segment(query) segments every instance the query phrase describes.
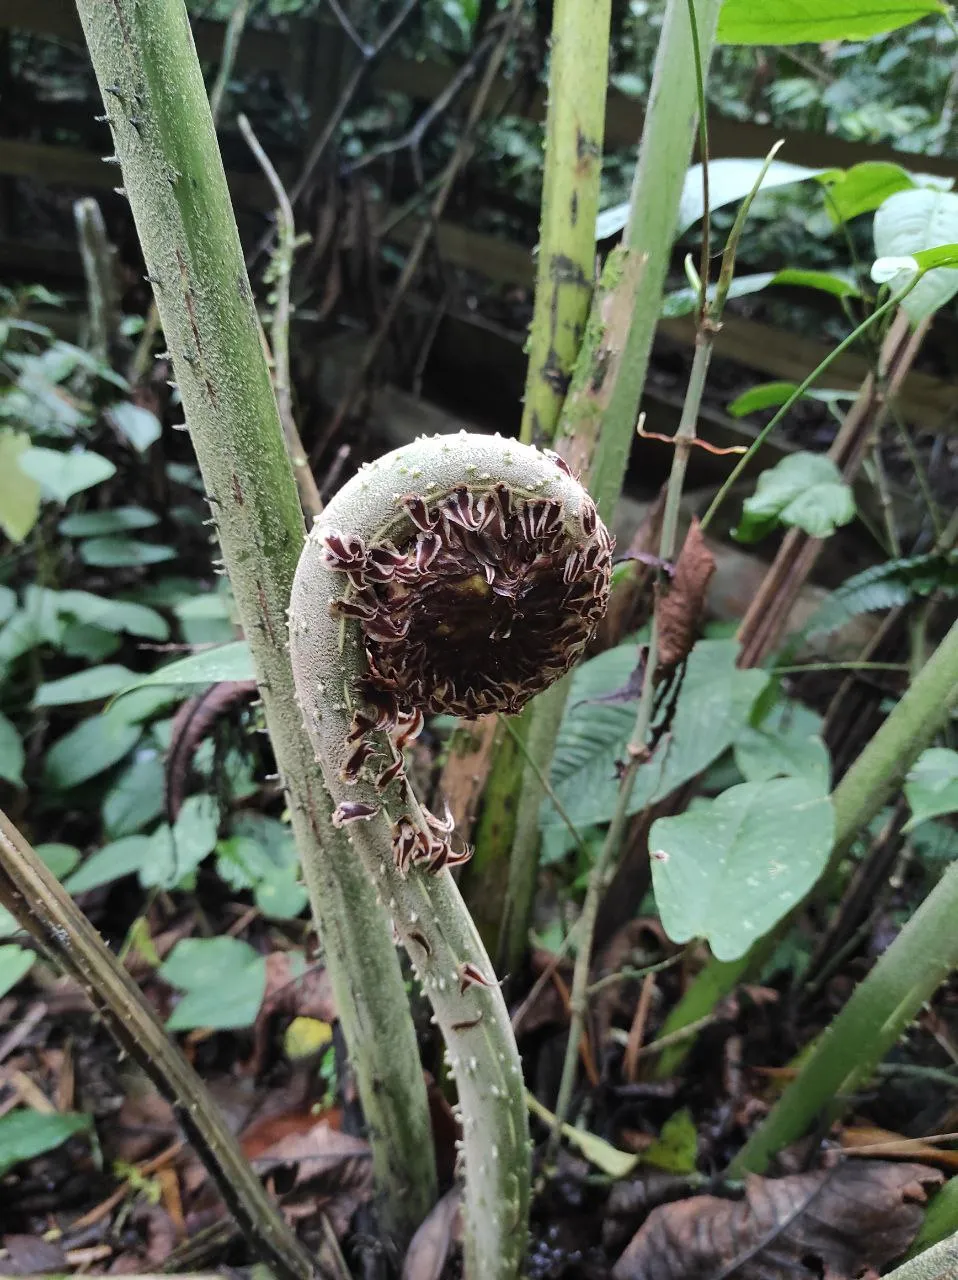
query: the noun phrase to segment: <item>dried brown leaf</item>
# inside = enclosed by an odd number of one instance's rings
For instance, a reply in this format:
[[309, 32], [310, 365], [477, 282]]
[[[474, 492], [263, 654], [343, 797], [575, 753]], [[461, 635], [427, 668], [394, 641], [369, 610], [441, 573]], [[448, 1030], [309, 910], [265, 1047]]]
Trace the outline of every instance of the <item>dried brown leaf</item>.
[[458, 1237], [460, 1228], [460, 1191], [454, 1188], [440, 1199], [422, 1223], [414, 1235], [403, 1263], [402, 1280], [440, 1280], [453, 1244]]
[[[477, 721], [459, 726], [455, 736], [439, 782], [439, 792], [448, 805], [455, 822], [455, 829], [467, 839], [472, 827], [480, 797], [492, 764], [498, 723], [495, 715], [481, 716]], [[441, 805], [434, 810], [441, 813]]]
[[833, 1169], [775, 1179], [749, 1178], [745, 1200], [731, 1201], [703, 1195], [655, 1208], [611, 1271], [614, 1280], [725, 1280], [733, 1274], [741, 1280], [797, 1280], [827, 1275], [833, 1279], [859, 1276], [864, 1269], [878, 1269], [905, 1253], [923, 1221], [926, 1190], [941, 1183], [944, 1175], [923, 1165], [858, 1161], [844, 1163]]
[[348, 1187], [365, 1189], [371, 1184], [371, 1164], [368, 1144], [361, 1139], [342, 1132], [322, 1120], [304, 1133], [300, 1132], [286, 1135], [263, 1152], [252, 1162], [260, 1173], [272, 1171], [282, 1166], [296, 1166], [295, 1181], [297, 1186], [308, 1182], [314, 1185], [321, 1180], [323, 1190], [329, 1193]]
[[668, 589], [659, 596], [656, 606], [658, 625], [659, 660], [662, 666], [670, 668], [683, 661], [691, 650], [705, 602], [708, 586], [716, 567], [716, 561], [704, 538], [698, 521], [694, 517], [676, 566], [674, 576]]
[[170, 743], [166, 761], [166, 807], [170, 822], [177, 817], [186, 794], [191, 762], [199, 746], [210, 731], [214, 723], [232, 706], [253, 696], [256, 690], [255, 681], [224, 681], [216, 684], [182, 704], [173, 720]]
[[53, 1241], [47, 1241], [37, 1236], [22, 1234], [11, 1234], [2, 1237], [2, 1245], [7, 1253], [1, 1264], [5, 1275], [14, 1276], [23, 1276], [46, 1272], [65, 1272], [69, 1265], [61, 1246]]

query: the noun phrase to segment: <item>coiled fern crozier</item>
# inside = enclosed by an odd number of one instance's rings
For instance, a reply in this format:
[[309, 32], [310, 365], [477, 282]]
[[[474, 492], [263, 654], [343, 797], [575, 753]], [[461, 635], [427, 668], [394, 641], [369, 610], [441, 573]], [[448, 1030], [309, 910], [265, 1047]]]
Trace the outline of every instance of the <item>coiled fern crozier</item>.
[[495, 711], [512, 714], [576, 663], [607, 605], [613, 543], [591, 499], [557, 456], [495, 436], [462, 434], [420, 440], [360, 469], [315, 522], [299, 561], [290, 606], [290, 645], [296, 687], [309, 734], [336, 807], [334, 822], [348, 829], [351, 848], [372, 876], [435, 1012], [456, 1081], [462, 1122], [465, 1183], [466, 1271], [471, 1280], [515, 1277], [525, 1249], [529, 1188], [528, 1128], [520, 1061], [495, 973], [448, 869], [470, 856], [453, 830], [450, 815], [433, 815], [412, 791], [402, 751], [420, 733], [426, 713], [448, 713], [467, 718]]

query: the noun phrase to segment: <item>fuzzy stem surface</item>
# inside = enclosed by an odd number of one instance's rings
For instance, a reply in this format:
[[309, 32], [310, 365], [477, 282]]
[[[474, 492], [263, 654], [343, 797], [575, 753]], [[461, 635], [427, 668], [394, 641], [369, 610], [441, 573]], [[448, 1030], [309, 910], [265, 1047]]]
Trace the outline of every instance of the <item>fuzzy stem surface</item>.
[[369, 1130], [384, 1225], [404, 1242], [434, 1202], [436, 1188], [430, 1125], [415, 1033], [389, 925], [364, 871], [330, 821], [330, 807], [296, 701], [286, 642], [286, 611], [304, 528], [207, 98], [183, 0], [79, 1], [79, 12], [104, 101], [200, 469], [217, 524], [224, 560], [253, 658], [272, 743], [289, 802], [293, 826]]
[[[290, 611], [290, 652], [306, 725], [355, 855], [371, 876], [415, 967], [443, 1036], [461, 1110], [464, 1165], [465, 1264], [468, 1280], [514, 1280], [524, 1255], [529, 1197], [529, 1143], [521, 1067], [506, 1005], [482, 942], [446, 865], [452, 846], [439, 840], [440, 859], [432, 865], [433, 831], [450, 831], [422, 808], [404, 772], [401, 731], [436, 700], [455, 699], [480, 688], [508, 697], [508, 644], [526, 644], [535, 629], [510, 642], [514, 629], [529, 627], [520, 602], [507, 628], [497, 621], [494, 586], [508, 595], [501, 560], [529, 525], [479, 526], [468, 513], [468, 495], [505, 494], [512, 509], [531, 512], [537, 504], [552, 504], [568, 537], [596, 521], [594, 507], [578, 483], [543, 453], [514, 441], [464, 434], [418, 440], [366, 466], [338, 492], [310, 533], [297, 570]], [[455, 539], [491, 569], [488, 579], [468, 566], [436, 572], [452, 536], [441, 513], [454, 507], [468, 532]], [[401, 662], [415, 663], [415, 681], [401, 685], [397, 667], [375, 667], [377, 636], [388, 638], [402, 616], [407, 629], [394, 636]], [[527, 564], [548, 561], [548, 552], [529, 545]], [[412, 575], [394, 578], [382, 565], [399, 564]], [[451, 652], [458, 686], [446, 675]], [[568, 647], [561, 670], [568, 668], [575, 650]], [[408, 630], [414, 619], [424, 619], [424, 630]], [[544, 651], [535, 655], [540, 666], [551, 661]]]

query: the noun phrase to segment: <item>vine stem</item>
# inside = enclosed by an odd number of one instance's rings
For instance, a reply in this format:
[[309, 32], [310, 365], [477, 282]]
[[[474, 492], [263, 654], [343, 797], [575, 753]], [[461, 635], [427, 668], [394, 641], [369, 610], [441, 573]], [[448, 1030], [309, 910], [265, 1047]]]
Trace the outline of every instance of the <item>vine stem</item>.
[[331, 806], [298, 708], [287, 646], [287, 606], [304, 534], [303, 520], [212, 120], [183, 0], [79, 0], [78, 9], [106, 110], [195, 451], [215, 521], [238, 612], [252, 655], [266, 719], [367, 1125], [383, 1227], [403, 1245], [435, 1202], [436, 1182], [430, 1121], [414, 1026], [389, 922], [362, 867], [331, 820]]
[[[648, 757], [646, 745], [651, 727], [659, 651], [658, 609], [653, 613], [635, 724], [626, 751], [626, 761], [617, 796], [616, 806], [601, 851], [590, 873], [582, 913], [570, 1001], [570, 1027], [549, 1148], [550, 1158], [555, 1158], [569, 1110], [575, 1079], [578, 1045], [583, 1034], [588, 1000], [589, 975], [596, 922], [601, 899], [622, 844], [635, 778]], [[658, 556], [663, 563], [673, 563], [677, 552], [680, 508], [689, 455], [696, 437], [698, 419], [716, 335], [733, 276], [736, 253], [751, 204], [781, 143], [770, 151], [750, 193], [739, 210], [726, 243], [715, 297], [709, 304], [703, 281], [703, 309], [700, 314], [694, 356], [680, 421], [674, 437], [672, 463], [666, 491]], [[707, 203], [703, 211], [706, 225], [711, 217]], [[702, 163], [707, 168], [707, 154]]]
[[272, 267], [275, 298], [270, 327], [270, 343], [273, 366], [273, 381], [280, 418], [303, 512], [310, 523], [321, 514], [323, 503], [305, 451], [293, 413], [289, 350], [289, 332], [291, 317], [290, 286], [294, 255], [297, 246], [294, 214], [292, 204], [276, 170], [256, 136], [245, 113], [237, 116], [237, 125], [272, 188], [277, 204], [277, 241], [273, 254]]
[[[705, 74], [714, 44], [721, 0], [695, 0], [699, 58], [696, 64], [686, 0], [670, 0], [666, 6], [631, 194], [629, 219], [621, 244], [608, 255], [592, 304], [556, 435], [556, 450], [582, 475], [604, 520], [609, 521], [617, 501], [634, 439], [634, 429], [669, 265], [679, 204], [696, 134], [697, 106], [700, 99], [695, 66]], [[534, 895], [539, 841], [538, 815], [544, 794], [536, 772], [527, 765], [522, 773], [516, 803], [503, 922], [499, 932], [499, 950], [509, 968], [519, 964], [528, 944], [529, 906]], [[539, 771], [547, 777], [570, 685], [567, 681], [558, 683], [532, 705], [519, 727]], [[482, 887], [495, 883], [496, 859], [490, 857], [487, 878]], [[496, 785], [502, 789], [501, 775], [494, 769]]]

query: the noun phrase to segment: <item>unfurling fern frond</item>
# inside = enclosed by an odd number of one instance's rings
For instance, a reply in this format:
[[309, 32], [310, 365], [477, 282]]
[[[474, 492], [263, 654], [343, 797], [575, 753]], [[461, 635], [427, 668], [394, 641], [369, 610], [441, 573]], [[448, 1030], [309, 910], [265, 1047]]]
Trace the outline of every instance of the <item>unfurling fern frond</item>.
[[826, 600], [810, 621], [804, 632], [806, 637], [824, 636], [835, 632], [859, 615], [902, 606], [914, 598], [927, 597], [940, 590], [950, 599], [958, 594], [958, 551], [947, 552], [934, 552], [909, 558], [895, 559], [867, 569], [851, 577]]

